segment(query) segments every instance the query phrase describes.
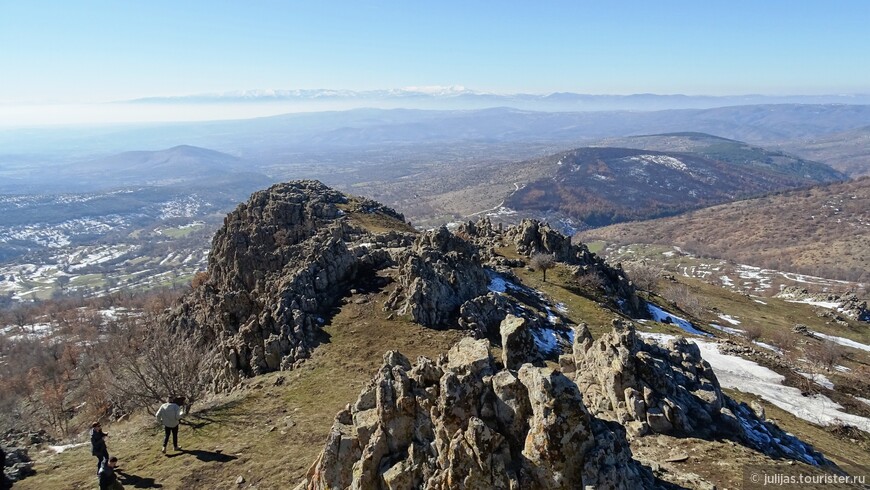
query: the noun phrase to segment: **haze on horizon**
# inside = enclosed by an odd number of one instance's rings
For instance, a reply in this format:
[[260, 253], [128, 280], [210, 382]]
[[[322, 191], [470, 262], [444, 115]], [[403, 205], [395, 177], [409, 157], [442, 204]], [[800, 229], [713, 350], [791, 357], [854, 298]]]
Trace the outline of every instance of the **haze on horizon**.
[[115, 102], [154, 97], [171, 97], [263, 89], [329, 89], [365, 91], [415, 87], [465, 86], [475, 91], [499, 94], [569, 92], [587, 94], [634, 94], [643, 93], [730, 96], [746, 94], [785, 95], [870, 94], [870, 65], [865, 64], [870, 3], [861, 1], [798, 3], [782, 0], [709, 3], [686, 2], [654, 3], [636, 1], [613, 5], [596, 2], [552, 2], [542, 5], [515, 1], [484, 5], [449, 1], [426, 4], [376, 1], [297, 3], [273, 1], [250, 3], [192, 1], [181, 4], [164, 0], [138, 4], [94, 0], [86, 5], [45, 1], [0, 3], [0, 44], [16, 47], [0, 53], [0, 126], [242, 118], [290, 112], [349, 108], [347, 104], [288, 105], [202, 104], [128, 105]]

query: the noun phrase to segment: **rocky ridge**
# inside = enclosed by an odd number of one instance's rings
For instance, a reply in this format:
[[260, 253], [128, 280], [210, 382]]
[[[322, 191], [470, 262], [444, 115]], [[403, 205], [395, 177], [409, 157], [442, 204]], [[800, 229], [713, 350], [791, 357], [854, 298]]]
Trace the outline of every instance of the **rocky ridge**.
[[[429, 328], [465, 328], [479, 338], [499, 339], [498, 325], [509, 314], [525, 317], [531, 325], [548, 328], [555, 315], [540, 294], [517, 286], [509, 267], [523, 265], [524, 261], [500, 256], [495, 249], [507, 245], [521, 255], [548, 252], [577, 271], [586, 270], [600, 275], [613, 304], [636, 305], [639, 301], [625, 274], [540, 222], [527, 220], [515, 227], [496, 227], [488, 220], [463, 225], [455, 234], [444, 228], [418, 233], [409, 232], [402, 215], [373, 201], [346, 195], [315, 181], [293, 181], [258, 192], [226, 217], [224, 225], [214, 237], [207, 278], [165, 318], [172, 330], [195, 336], [210, 353], [215, 390], [230, 390], [241, 378], [281, 369], [292, 369], [309, 356], [321, 338], [321, 325], [328, 321], [331, 311], [352, 288], [372, 286], [374, 272], [395, 267], [395, 283], [383, 307]], [[387, 224], [386, 231], [372, 231], [361, 224], [373, 216]], [[495, 280], [513, 284], [513, 296], [492, 289]], [[567, 340], [571, 331], [563, 324], [556, 325], [560, 339]]]
[[372, 234], [352, 224], [345, 216], [350, 212], [376, 213], [400, 223], [404, 221], [401, 215], [372, 201], [361, 199], [354, 200], [315, 181], [298, 181], [274, 186], [267, 190], [258, 192], [226, 217], [224, 226], [215, 236], [208, 266], [208, 279], [191, 293], [167, 318], [170, 328], [196, 335], [206, 345], [214, 348], [215, 389], [227, 389], [238, 383], [240, 377], [289, 368], [309, 355], [318, 341], [319, 326], [330, 308], [337, 303], [352, 283], [360, 279], [369, 270], [383, 267], [392, 261], [387, 249], [404, 245], [411, 239], [400, 233]]
[[[298, 489], [395, 488], [501, 488], [505, 489], [596, 488], [661, 488], [670, 486], [633, 458], [629, 441], [653, 432], [710, 439], [727, 438], [775, 458], [794, 459], [813, 465], [832, 465], [829, 460], [795, 437], [786, 433], [747, 406], [735, 402], [723, 394], [709, 364], [702, 360], [697, 347], [680, 338], [664, 346], [642, 340], [631, 326], [616, 320], [613, 331], [594, 342], [583, 324], [576, 329], [573, 353], [562, 356], [559, 370], [534, 364], [540, 361], [523, 318], [509, 317], [501, 324], [502, 360], [492, 359], [487, 341], [465, 338], [437, 361], [421, 357], [414, 365], [394, 350], [385, 354], [383, 366], [353, 405], [349, 405], [337, 415], [325, 446]], [[676, 480], [693, 481], [698, 475], [676, 475]]]
[[516, 371], [500, 369], [490, 354], [487, 341], [465, 338], [437, 362], [422, 357], [413, 365], [397, 351], [385, 354], [383, 368], [355, 402], [337, 415], [325, 448], [298, 489], [369, 488], [499, 488], [560, 489], [577, 488], [580, 481], [595, 488], [652, 488], [655, 481], [650, 471], [633, 461], [622, 431], [588, 414], [576, 385], [555, 369], [524, 364]]

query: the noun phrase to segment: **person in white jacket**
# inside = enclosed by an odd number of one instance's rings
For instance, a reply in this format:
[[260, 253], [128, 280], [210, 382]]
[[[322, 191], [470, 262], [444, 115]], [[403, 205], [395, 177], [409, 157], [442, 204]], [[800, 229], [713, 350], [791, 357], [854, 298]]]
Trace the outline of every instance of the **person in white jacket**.
[[155, 415], [157, 419], [164, 427], [165, 433], [161, 452], [165, 453], [170, 434], [171, 432], [173, 439], [173, 446], [175, 451], [179, 451], [178, 440], [178, 427], [181, 419], [185, 414], [182, 408], [176, 402], [176, 398], [170, 397], [158, 410]]

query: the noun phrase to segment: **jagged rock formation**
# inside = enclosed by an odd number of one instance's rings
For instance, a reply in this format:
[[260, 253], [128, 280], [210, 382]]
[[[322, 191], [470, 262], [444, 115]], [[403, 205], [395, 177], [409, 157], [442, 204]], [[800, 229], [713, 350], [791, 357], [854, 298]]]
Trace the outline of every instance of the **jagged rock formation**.
[[857, 297], [853, 291], [842, 295], [826, 293], [811, 293], [806, 289], [793, 286], [788, 286], [774, 296], [788, 301], [807, 302], [810, 304], [826, 304], [831, 306], [825, 310], [825, 316], [829, 316], [834, 320], [842, 322], [844, 319], [839, 317], [840, 314], [852, 320], [870, 322], [870, 310], [867, 309], [867, 302]]
[[338, 414], [324, 449], [299, 488], [330, 489], [424, 488], [429, 489], [477, 488], [512, 489], [569, 489], [590, 485], [594, 488], [654, 488], [655, 482], [650, 472], [633, 461], [622, 428], [592, 417], [586, 409], [577, 385], [554, 369], [523, 364], [518, 371], [499, 369], [490, 355], [487, 341], [465, 338], [436, 363], [421, 357], [414, 366], [398, 352], [387, 352], [380, 372], [354, 403]]
[[437, 230], [424, 233], [419, 236], [410, 250], [399, 259], [400, 267], [399, 284], [386, 303], [386, 307], [397, 310], [400, 314], [410, 314], [416, 322], [429, 327], [441, 327], [446, 326], [454, 321], [463, 303], [486, 294], [489, 280], [479, 258], [477, 247], [448, 231], [444, 226]]
[[[639, 301], [625, 274], [545, 225], [531, 219], [507, 230], [485, 219], [452, 233], [445, 228], [418, 234], [409, 232], [402, 215], [375, 202], [347, 196], [315, 181], [297, 181], [277, 185], [255, 194], [226, 217], [223, 228], [214, 236], [207, 278], [165, 318], [171, 330], [194, 336], [209, 350], [215, 390], [231, 389], [244, 377], [281, 369], [290, 369], [309, 356], [321, 337], [321, 327], [331, 310], [356, 284], [378, 271], [397, 265], [396, 283], [383, 307], [411, 317], [415, 322], [432, 328], [466, 328], [479, 338], [499, 339], [499, 326], [508, 314], [524, 317], [539, 340], [546, 335], [553, 351], [557, 349], [551, 334], [540, 329], [555, 329], [564, 342], [569, 332], [540, 293], [521, 286], [508, 268], [522, 263], [496, 255], [495, 248], [510, 243], [520, 254], [549, 253], [578, 271], [597, 273], [612, 303], [632, 311]], [[512, 284], [510, 292], [492, 289], [495, 280]], [[364, 227], [375, 216], [375, 227]], [[387, 229], [376, 233], [368, 230]]]
[[[196, 335], [205, 345], [215, 346], [215, 388], [225, 389], [237, 384], [239, 377], [288, 368], [308, 356], [316, 343], [323, 314], [342, 297], [352, 282], [365, 270], [383, 267], [392, 262], [387, 247], [408, 240], [396, 234], [372, 235], [351, 224], [345, 217], [348, 212], [378, 213], [402, 223], [401, 215], [372, 201], [356, 199], [353, 203], [343, 194], [314, 181], [297, 181], [278, 185], [255, 194], [226, 217], [224, 227], [215, 235], [209, 261], [207, 281], [192, 292], [167, 320], [171, 328]], [[352, 242], [366, 242], [367, 245], [353, 247]]]
[[722, 437], [733, 438], [770, 456], [798, 459], [811, 464], [830, 464], [823, 456], [796, 438], [758, 417], [752, 409], [723, 395], [717, 379], [710, 365], [702, 359], [698, 347], [682, 338], [671, 340], [665, 347], [640, 339], [632, 325], [616, 321], [614, 330], [594, 341], [584, 325], [576, 329], [573, 356], [562, 356], [560, 363], [567, 372], [573, 372], [587, 405], [595, 416], [616, 421], [627, 427], [629, 434], [640, 436], [649, 432], [706, 438]]
[[463, 339], [436, 362], [422, 357], [413, 365], [398, 352], [387, 352], [380, 372], [362, 392], [357, 401], [338, 414], [325, 447], [296, 490], [421, 488], [428, 489], [477, 488], [519, 489], [582, 488], [656, 488], [664, 485], [646, 468], [633, 459], [627, 438], [659, 433], [710, 439], [729, 438], [774, 458], [796, 459], [814, 465], [831, 465], [830, 460], [764, 419], [763, 411], [735, 402], [723, 394], [711, 366], [701, 359], [698, 347], [680, 338], [662, 346], [639, 339], [632, 325], [616, 321], [613, 331], [594, 341], [584, 325], [576, 329], [573, 354], [561, 356], [561, 372], [529, 363], [538, 357], [530, 349], [523, 319], [510, 316], [502, 323], [504, 366], [491, 358], [487, 340]]
[[576, 275], [593, 274], [599, 277], [606, 294], [620, 299], [621, 306], [628, 314], [641, 315], [643, 310], [641, 301], [637, 295], [635, 289], [622, 269], [611, 267], [601, 258], [591, 253], [585, 245], [572, 243], [571, 238], [563, 235], [545, 223], [531, 219], [525, 219], [517, 225], [505, 228], [500, 223], [494, 225], [489, 218], [484, 218], [475, 223], [469, 222], [460, 226], [456, 233], [461, 236], [466, 237], [481, 248], [481, 255], [489, 260], [495, 267], [506, 260], [496, 256], [495, 249], [499, 247], [511, 247], [520, 255], [530, 257], [536, 254], [550, 254], [559, 262], [572, 266]]

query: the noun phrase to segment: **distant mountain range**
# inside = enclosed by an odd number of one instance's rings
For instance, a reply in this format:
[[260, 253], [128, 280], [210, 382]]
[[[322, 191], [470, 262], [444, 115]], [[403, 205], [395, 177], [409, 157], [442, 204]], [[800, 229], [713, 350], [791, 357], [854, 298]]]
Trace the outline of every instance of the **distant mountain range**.
[[303, 102], [346, 103], [345, 109], [356, 107], [397, 107], [427, 109], [477, 109], [503, 106], [527, 110], [556, 111], [647, 110], [686, 109], [701, 109], [740, 105], [777, 104], [870, 104], [870, 94], [826, 95], [763, 95], [757, 94], [718, 96], [671, 94], [653, 94], [603, 95], [566, 92], [557, 92], [545, 94], [518, 93], [512, 94], [502, 94], [474, 91], [461, 86], [434, 86], [397, 89], [361, 91], [324, 89], [268, 90], [249, 90], [167, 97], [149, 97], [127, 101], [134, 103], [180, 103], [189, 104], [210, 103]]
[[[511, 194], [505, 201], [505, 206], [522, 213], [560, 213], [589, 226], [601, 226], [617, 222], [667, 216], [698, 208], [778, 190], [846, 179], [844, 175], [823, 164], [794, 157], [778, 151], [770, 151], [741, 142], [698, 133], [684, 133], [647, 136], [620, 140], [641, 148], [599, 147], [580, 148], [528, 163], [547, 169], [544, 177], [529, 183]], [[674, 148], [680, 151], [662, 151], [651, 148]]]

